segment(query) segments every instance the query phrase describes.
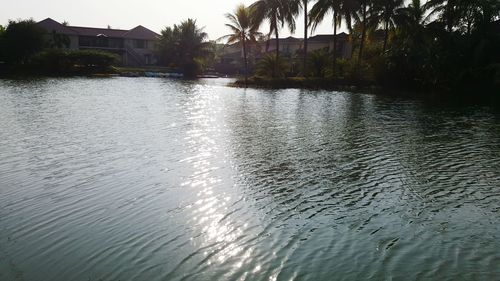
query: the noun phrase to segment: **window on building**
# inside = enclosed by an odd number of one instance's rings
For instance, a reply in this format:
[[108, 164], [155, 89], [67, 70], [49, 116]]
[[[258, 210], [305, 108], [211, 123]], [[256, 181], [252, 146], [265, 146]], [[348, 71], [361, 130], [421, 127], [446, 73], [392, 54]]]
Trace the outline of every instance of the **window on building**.
[[142, 49], [146, 48], [146, 41], [144, 40], [135, 40], [134, 47], [138, 49]]
[[97, 36], [95, 42], [95, 46], [98, 47], [109, 47], [109, 42], [107, 37], [101, 36]]
[[81, 36], [79, 38], [79, 46], [91, 46], [91, 38], [87, 37]]

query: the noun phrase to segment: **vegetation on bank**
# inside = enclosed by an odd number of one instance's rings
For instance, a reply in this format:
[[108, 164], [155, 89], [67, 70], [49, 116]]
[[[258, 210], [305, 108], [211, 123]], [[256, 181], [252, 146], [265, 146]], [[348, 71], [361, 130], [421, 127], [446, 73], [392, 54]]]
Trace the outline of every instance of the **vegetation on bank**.
[[[314, 88], [322, 84], [326, 88], [348, 85], [372, 85], [388, 88], [407, 88], [425, 91], [486, 90], [500, 92], [500, 6], [499, 0], [429, 0], [424, 3], [419, 0], [404, 1], [400, 0], [258, 0], [249, 6], [238, 5], [234, 13], [227, 14], [229, 34], [222, 38], [229, 44], [239, 44], [242, 50], [241, 73], [246, 79], [235, 84], [242, 85], [281, 87], [303, 87]], [[61, 34], [47, 34], [31, 20], [9, 21], [5, 28], [0, 26], [0, 74], [79, 75], [85, 74], [116, 72], [119, 65], [118, 58], [112, 54], [98, 51], [68, 51], [69, 39]], [[196, 20], [190, 19], [162, 30], [157, 46], [158, 67], [172, 69], [183, 73], [186, 78], [194, 78], [202, 72], [210, 72], [218, 60], [222, 46], [207, 40], [207, 34], [197, 24]], [[353, 46], [351, 55], [348, 59], [340, 57], [335, 35], [333, 47], [308, 52], [308, 37], [322, 21], [331, 21], [334, 36], [342, 25], [349, 30], [349, 41]], [[294, 32], [297, 20], [303, 20], [305, 25], [303, 45], [295, 54], [284, 53], [278, 40], [273, 40], [274, 52], [267, 52], [271, 38], [277, 38], [284, 27]], [[264, 34], [258, 30], [263, 26], [270, 31]]]
[[40, 29], [33, 20], [20, 20], [18, 21], [10, 21], [6, 28], [0, 27], [0, 74], [14, 76], [36, 75], [61, 76], [86, 75], [98, 73], [109, 73], [114, 72], [112, 66], [117, 64], [119, 60], [118, 56], [111, 53], [95, 50], [68, 50], [69, 38], [59, 34], [53, 34], [46, 36], [45, 31]]
[[167, 27], [161, 31], [161, 35], [158, 42], [157, 49], [157, 54], [159, 61], [159, 65], [178, 69], [188, 78], [195, 78], [214, 61], [214, 43], [207, 41], [208, 36], [201, 28], [197, 26], [196, 20], [189, 19], [171, 27]]
[[[247, 84], [264, 86], [272, 84], [293, 87], [302, 83], [296, 84], [301, 79], [283, 79], [291, 77], [304, 77], [319, 78], [327, 84], [343, 83], [347, 81], [393, 88], [406, 88], [437, 91], [474, 90], [500, 91], [500, 3], [496, 0], [431, 0], [423, 4], [418, 0], [413, 0], [405, 5], [403, 0], [320, 0], [316, 1], [300, 0], [289, 1], [281, 0], [258, 0], [247, 8], [254, 25], [259, 26], [264, 23], [268, 23], [270, 28], [269, 39], [273, 34], [277, 39], [280, 28], [288, 26], [292, 31], [295, 27], [295, 19], [302, 11], [306, 27], [302, 51], [290, 56], [281, 56], [278, 45], [274, 55], [269, 54], [255, 62], [256, 76]], [[307, 34], [323, 21], [328, 20], [328, 15], [332, 15], [333, 33], [344, 23], [350, 34], [349, 39], [353, 46], [351, 59], [340, 59], [336, 50], [318, 50], [307, 53]], [[311, 9], [307, 11], [307, 2], [315, 3]], [[259, 45], [254, 41], [247, 41], [246, 49], [251, 44]], [[236, 83], [243, 86], [243, 81]]]
[[287, 88], [310, 89], [316, 90], [320, 89], [333, 90], [354, 90], [379, 89], [374, 84], [364, 80], [350, 79], [331, 79], [315, 77], [291, 77], [273, 78], [262, 76], [254, 76], [244, 80], [238, 80], [231, 84], [231, 86], [240, 87], [249, 87], [271, 89], [283, 89]]

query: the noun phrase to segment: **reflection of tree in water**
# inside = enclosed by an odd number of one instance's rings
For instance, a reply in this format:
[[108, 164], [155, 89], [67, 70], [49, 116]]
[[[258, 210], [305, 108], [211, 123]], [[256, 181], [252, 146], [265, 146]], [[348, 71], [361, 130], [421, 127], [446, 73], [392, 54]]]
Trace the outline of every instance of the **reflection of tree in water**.
[[405, 137], [408, 141], [406, 146], [400, 150], [406, 152], [406, 167], [412, 173], [409, 179], [415, 193], [427, 203], [428, 208], [437, 211], [449, 207], [459, 207], [468, 202], [472, 202], [480, 198], [492, 196], [495, 191], [492, 187], [500, 185], [498, 177], [500, 154], [500, 128], [494, 120], [498, 118], [493, 111], [478, 107], [462, 106], [448, 106], [424, 103], [414, 110], [414, 118], [407, 121], [408, 128], [405, 132]]
[[455, 204], [449, 192], [463, 193], [458, 198], [462, 196], [491, 196], [491, 184], [498, 181], [498, 160], [498, 142], [499, 130], [494, 125], [491, 114], [468, 115], [463, 110], [445, 111], [431, 108], [417, 101], [388, 99], [384, 97], [354, 94], [310, 93], [306, 91], [291, 91], [256, 95], [249, 93], [239, 99], [229, 116], [230, 146], [234, 166], [238, 169], [239, 180], [259, 207], [273, 213], [312, 217], [320, 215], [348, 216], [357, 220], [369, 221], [374, 209], [381, 213], [391, 213], [391, 220], [406, 220], [410, 221], [430, 209], [444, 207], [433, 203], [437, 199], [448, 204]]
[[366, 96], [323, 93], [317, 94], [306, 91], [288, 91], [256, 96], [248, 94], [240, 99], [235, 109], [230, 110], [231, 150], [240, 178], [249, 193], [256, 197], [265, 201], [264, 206], [268, 204], [277, 207], [285, 208], [292, 212], [309, 212], [309, 216], [314, 216], [321, 208], [317, 205], [347, 206], [357, 200], [363, 191], [353, 185], [359, 183], [362, 173], [367, 174], [371, 167], [369, 163], [353, 160], [366, 156], [367, 152], [359, 149], [366, 139], [366, 118], [363, 114]]

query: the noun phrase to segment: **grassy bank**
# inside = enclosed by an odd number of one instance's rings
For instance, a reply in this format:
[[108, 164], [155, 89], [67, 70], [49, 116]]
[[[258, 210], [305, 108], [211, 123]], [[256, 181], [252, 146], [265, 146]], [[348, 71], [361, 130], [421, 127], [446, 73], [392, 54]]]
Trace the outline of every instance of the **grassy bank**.
[[317, 89], [332, 90], [347, 90], [351, 91], [366, 90], [375, 90], [381, 88], [369, 81], [350, 79], [338, 79], [316, 78], [293, 77], [279, 78], [251, 77], [246, 84], [245, 79], [239, 79], [230, 85], [236, 87], [266, 88], [267, 89], [278, 89], [295, 88], [319, 90]]

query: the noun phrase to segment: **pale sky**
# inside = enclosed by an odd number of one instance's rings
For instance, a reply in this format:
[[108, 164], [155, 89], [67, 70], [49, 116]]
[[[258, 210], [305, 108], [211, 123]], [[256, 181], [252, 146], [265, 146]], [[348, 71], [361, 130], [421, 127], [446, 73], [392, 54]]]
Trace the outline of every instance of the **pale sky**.
[[[6, 25], [9, 19], [23, 19], [32, 18], [37, 21], [50, 17], [59, 22], [68, 21], [71, 26], [105, 27], [109, 25], [113, 28], [124, 29], [130, 29], [138, 25], [142, 25], [158, 33], [166, 26], [170, 26], [188, 18], [197, 19], [198, 26], [203, 26], [211, 39], [216, 39], [228, 33], [228, 31], [224, 25], [227, 21], [224, 17], [225, 13], [232, 12], [239, 3], [250, 5], [255, 0], [216, 0], [212, 1], [200, 0], [88, 0], [81, 1], [60, 0], [3, 0], [0, 11], [0, 25]], [[331, 20], [327, 19], [316, 31], [315, 34], [331, 34], [333, 30]], [[303, 17], [298, 18], [297, 30], [293, 36], [303, 37]], [[290, 36], [290, 32], [285, 27], [281, 32], [280, 37]], [[262, 31], [266, 32], [268, 30], [263, 24]]]

